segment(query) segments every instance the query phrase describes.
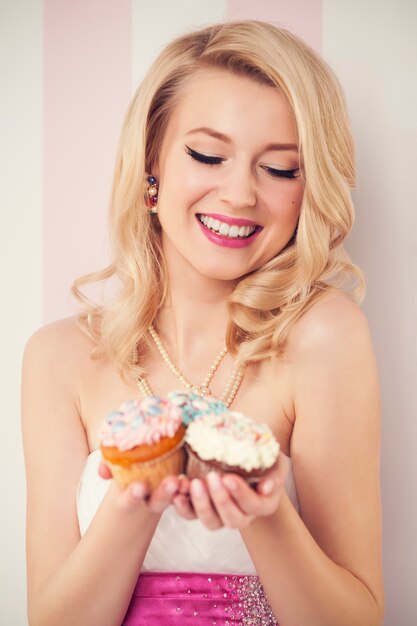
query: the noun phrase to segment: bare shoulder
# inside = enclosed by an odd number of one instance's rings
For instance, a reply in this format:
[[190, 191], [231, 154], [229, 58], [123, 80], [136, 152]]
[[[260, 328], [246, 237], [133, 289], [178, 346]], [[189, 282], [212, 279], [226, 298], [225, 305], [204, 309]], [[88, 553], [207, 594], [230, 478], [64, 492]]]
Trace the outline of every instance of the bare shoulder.
[[367, 320], [359, 307], [342, 294], [332, 292], [311, 307], [295, 325], [289, 338], [288, 347], [295, 421], [291, 439], [291, 454], [299, 499], [303, 519], [316, 541], [334, 562], [341, 564], [366, 584], [376, 598], [382, 598], [381, 557], [381, 533], [379, 487], [379, 446], [380, 436], [379, 413], [379, 391], [377, 369]]
[[292, 363], [300, 365], [312, 365], [317, 366], [319, 359], [322, 364], [328, 362], [329, 366], [340, 361], [350, 361], [354, 359], [365, 360], [369, 362], [374, 361], [374, 355], [371, 335], [367, 319], [361, 308], [354, 302], [342, 293], [332, 293], [313, 305], [298, 321], [290, 333], [287, 344], [287, 356]]
[[61, 427], [65, 424], [81, 438], [84, 446], [85, 437], [80, 416], [80, 389], [90, 364], [94, 343], [80, 327], [75, 317], [70, 317], [49, 324], [36, 331], [28, 340], [23, 357], [22, 376], [22, 414], [24, 439], [33, 437], [32, 429], [37, 429], [41, 425], [49, 430], [59, 414]]
[[69, 383], [71, 381], [75, 384], [77, 378], [83, 374], [84, 368], [88, 366], [91, 361], [91, 355], [95, 345], [93, 341], [82, 329], [76, 317], [69, 317], [51, 323], [40, 328], [29, 338], [25, 348], [23, 362], [23, 370], [28, 369], [40, 368], [44, 371], [49, 370], [49, 374], [54, 378], [59, 378], [63, 382]]
[[91, 353], [94, 347], [94, 343], [82, 329], [76, 317], [74, 316], [55, 321], [44, 326], [35, 331], [28, 341], [26, 347], [25, 353], [30, 353], [40, 351], [44, 352], [44, 357], [48, 354], [52, 355], [61, 356], [65, 355], [66, 359], [83, 355], [87, 352]]
[[317, 357], [318, 351], [323, 357], [327, 352], [335, 353], [349, 349], [351, 351], [354, 346], [371, 349], [371, 339], [367, 320], [361, 308], [344, 294], [339, 292], [329, 294], [324, 298], [313, 305], [300, 319], [295, 325], [289, 337], [288, 344], [288, 355], [298, 361], [300, 358]]
[[22, 428], [27, 480], [27, 527], [28, 583], [30, 589], [36, 589], [65, 559], [79, 540], [79, 532], [76, 515], [75, 495], [82, 468], [89, 451], [86, 433], [81, 419], [80, 404], [80, 385], [85, 372], [84, 362], [89, 363], [93, 343], [79, 327], [76, 318], [67, 318], [42, 327], [32, 335], [27, 343], [23, 361], [22, 382]]
[[[78, 417], [78, 406], [80, 383], [91, 359], [91, 354], [95, 344], [80, 327], [76, 317], [69, 317], [49, 324], [37, 330], [29, 339], [26, 345], [23, 358], [22, 377], [22, 413], [24, 424], [36, 415], [36, 422], [52, 419], [58, 409], [53, 405], [58, 404], [60, 412], [66, 406], [69, 412]], [[48, 415], [42, 410], [35, 410], [36, 404], [44, 408], [49, 405]]]
[[331, 293], [313, 305], [300, 319], [294, 327], [289, 337], [287, 350], [292, 369], [292, 393], [295, 410], [297, 427], [293, 434], [293, 445], [299, 443], [302, 439], [315, 436], [321, 428], [329, 432], [329, 426], [337, 418], [339, 428], [345, 419], [346, 427], [352, 430], [355, 416], [363, 428], [366, 423], [375, 434], [377, 429], [379, 408], [379, 387], [377, 366], [368, 323], [360, 307], [342, 293]]

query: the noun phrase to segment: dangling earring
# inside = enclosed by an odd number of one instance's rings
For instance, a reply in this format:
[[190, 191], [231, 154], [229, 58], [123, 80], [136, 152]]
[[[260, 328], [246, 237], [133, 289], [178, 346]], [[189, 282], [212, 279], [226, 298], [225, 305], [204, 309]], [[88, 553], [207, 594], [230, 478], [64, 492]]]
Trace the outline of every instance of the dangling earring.
[[151, 215], [157, 214], [158, 209], [157, 208], [158, 196], [158, 192], [157, 181], [155, 177], [151, 175], [147, 176], [147, 181], [149, 184], [148, 188], [145, 190], [144, 197], [145, 203]]

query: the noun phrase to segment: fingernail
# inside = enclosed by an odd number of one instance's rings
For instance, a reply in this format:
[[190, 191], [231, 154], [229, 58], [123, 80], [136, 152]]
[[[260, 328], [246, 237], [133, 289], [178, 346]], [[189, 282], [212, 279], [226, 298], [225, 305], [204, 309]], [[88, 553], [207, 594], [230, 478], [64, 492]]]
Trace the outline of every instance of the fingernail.
[[262, 492], [264, 495], [268, 495], [271, 493], [272, 493], [274, 487], [274, 483], [272, 479], [269, 479], [265, 481], [262, 486]]
[[172, 495], [177, 492], [178, 489], [176, 484], [172, 482], [168, 482], [170, 483], [166, 483], [164, 487], [166, 493]]
[[197, 479], [193, 479], [191, 482], [191, 488], [193, 496], [200, 498], [204, 495], [204, 489], [201, 481]]
[[134, 483], [131, 488], [131, 493], [133, 497], [138, 499], [142, 499], [145, 493], [144, 487], [142, 484], [138, 483]]
[[221, 479], [219, 475], [215, 472], [210, 472], [207, 477], [208, 482], [211, 489], [211, 490], [216, 492], [221, 490], [223, 487]]

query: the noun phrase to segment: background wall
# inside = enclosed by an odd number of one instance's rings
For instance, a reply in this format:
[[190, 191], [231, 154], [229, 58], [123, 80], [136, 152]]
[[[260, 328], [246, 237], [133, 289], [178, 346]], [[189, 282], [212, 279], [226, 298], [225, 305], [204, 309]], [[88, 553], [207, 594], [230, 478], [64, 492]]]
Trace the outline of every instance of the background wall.
[[384, 527], [384, 559], [387, 599], [386, 626], [413, 626], [417, 621], [417, 601], [414, 589], [417, 572], [417, 553], [414, 531], [417, 526], [417, 460], [414, 449], [417, 438], [417, 347], [416, 342], [417, 196], [414, 185], [417, 144], [416, 44], [417, 4], [412, 0], [256, 0], [65, 0], [0, 0], [0, 71], [2, 76], [0, 105], [1, 263], [2, 304], [1, 315], [0, 383], [5, 404], [0, 426], [3, 444], [1, 553], [0, 568], [0, 624], [26, 626], [24, 555], [24, 471], [20, 440], [19, 385], [21, 354], [27, 338], [40, 325], [73, 312], [68, 296], [70, 284], [77, 275], [102, 267], [107, 259], [106, 214], [118, 133], [131, 94], [151, 60], [168, 40], [185, 29], [220, 20], [252, 18], [275, 22], [296, 32], [323, 54], [337, 72], [345, 89], [357, 144], [358, 184], [355, 196], [358, 220], [348, 245], [353, 258], [364, 268], [368, 282], [368, 295], [364, 305], [374, 338], [381, 376], [383, 435], [382, 478]]

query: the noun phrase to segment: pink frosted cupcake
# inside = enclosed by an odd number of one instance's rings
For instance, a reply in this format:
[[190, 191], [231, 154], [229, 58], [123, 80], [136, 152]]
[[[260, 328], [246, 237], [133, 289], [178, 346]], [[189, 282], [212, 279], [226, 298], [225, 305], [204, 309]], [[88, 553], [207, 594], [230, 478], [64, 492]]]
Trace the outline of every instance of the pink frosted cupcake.
[[187, 474], [191, 478], [204, 478], [207, 473], [213, 470], [222, 474], [232, 472], [242, 477], [250, 484], [256, 484], [275, 466], [279, 452], [279, 445], [270, 429], [266, 424], [258, 423], [240, 412], [226, 411], [220, 414], [207, 414], [199, 417], [189, 424], [185, 437], [186, 449], [188, 455]]
[[126, 402], [116, 411], [107, 416], [99, 432], [100, 446], [104, 460], [111, 470], [113, 476], [123, 489], [135, 480], [147, 482], [151, 490], [155, 488], [165, 476], [170, 474], [177, 475], [183, 472], [185, 458], [183, 446], [185, 430], [179, 408], [164, 400], [154, 396], [140, 400], [133, 400]]

